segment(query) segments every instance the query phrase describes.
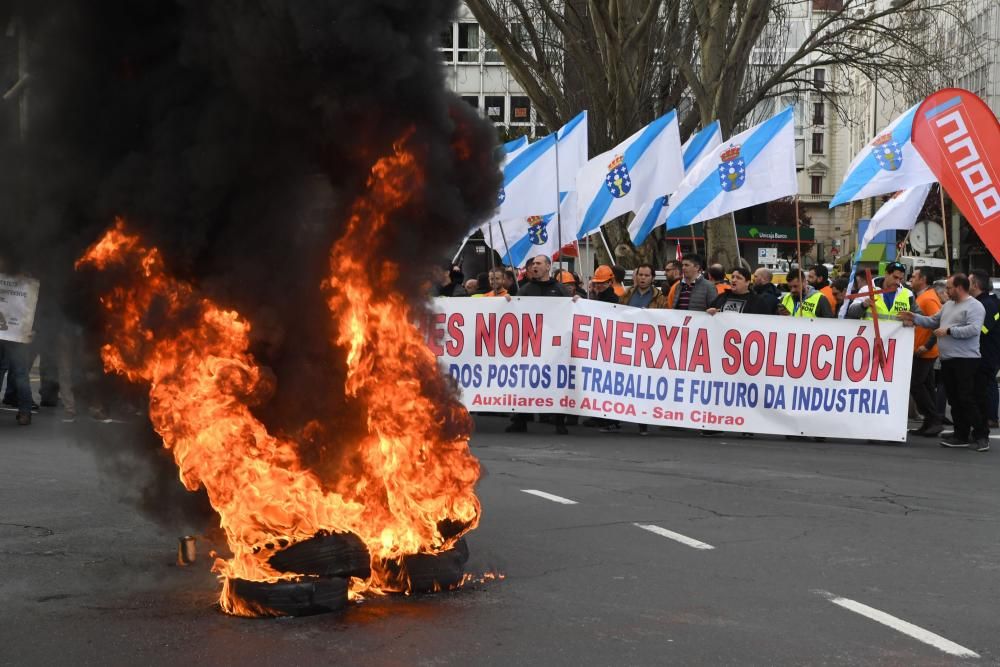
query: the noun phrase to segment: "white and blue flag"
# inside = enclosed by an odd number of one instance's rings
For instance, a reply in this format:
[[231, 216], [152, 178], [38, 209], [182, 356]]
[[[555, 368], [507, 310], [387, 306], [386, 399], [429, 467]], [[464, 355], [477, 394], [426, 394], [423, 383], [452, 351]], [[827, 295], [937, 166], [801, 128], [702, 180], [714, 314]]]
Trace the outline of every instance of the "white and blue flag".
[[554, 210], [557, 194], [556, 134], [551, 134], [517, 150], [513, 156], [509, 155], [503, 170], [503, 183], [498, 198], [498, 209], [493, 220], [507, 220], [535, 215], [542, 211]]
[[580, 222], [577, 238], [583, 238], [597, 230], [602, 224], [619, 216], [637, 210], [644, 204], [677, 187], [684, 175], [676, 111], [671, 111], [643, 128], [613, 149], [602, 154], [587, 162], [577, 174], [577, 185]]
[[919, 104], [912, 107], [891, 123], [857, 155], [849, 166], [843, 183], [829, 205], [832, 208], [843, 203], [907, 189], [915, 186], [936, 182], [936, 178], [911, 142], [912, 123]]
[[872, 218], [858, 247], [858, 253], [862, 252], [877, 235], [886, 230], [912, 230], [927, 198], [931, 185], [928, 183], [897, 192], [886, 203], [882, 205]]
[[[636, 214], [629, 226], [629, 233], [634, 245], [641, 245], [654, 229], [665, 224], [669, 211], [669, 200], [671, 193], [665, 194], [642, 206]], [[721, 143], [721, 128], [719, 122], [715, 121], [690, 137], [682, 148], [683, 156], [683, 165], [686, 173], [693, 166], [704, 153], [713, 149]]]
[[559, 242], [560, 236], [564, 245], [574, 240], [573, 232], [576, 228], [575, 220], [576, 212], [576, 193], [562, 193], [559, 216], [551, 213], [500, 222], [494, 221], [483, 226], [482, 230], [487, 244], [501, 255], [503, 265], [519, 268], [524, 266], [530, 258], [540, 255], [554, 256], [560, 249]]
[[793, 107], [789, 106], [774, 117], [735, 136], [704, 154], [686, 176], [671, 199], [666, 225], [667, 229], [675, 229], [720, 216], [733, 211], [796, 194], [798, 189], [795, 154]]

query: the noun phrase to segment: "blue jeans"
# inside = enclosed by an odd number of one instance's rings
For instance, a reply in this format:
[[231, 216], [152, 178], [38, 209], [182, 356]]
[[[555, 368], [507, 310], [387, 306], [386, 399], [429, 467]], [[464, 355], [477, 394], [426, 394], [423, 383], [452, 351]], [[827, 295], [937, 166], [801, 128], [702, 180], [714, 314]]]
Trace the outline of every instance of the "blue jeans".
[[13, 385], [16, 397], [18, 414], [30, 414], [32, 406], [32, 397], [29, 378], [30, 362], [29, 345], [7, 341], [0, 341], [0, 345], [7, 368], [7, 383]]

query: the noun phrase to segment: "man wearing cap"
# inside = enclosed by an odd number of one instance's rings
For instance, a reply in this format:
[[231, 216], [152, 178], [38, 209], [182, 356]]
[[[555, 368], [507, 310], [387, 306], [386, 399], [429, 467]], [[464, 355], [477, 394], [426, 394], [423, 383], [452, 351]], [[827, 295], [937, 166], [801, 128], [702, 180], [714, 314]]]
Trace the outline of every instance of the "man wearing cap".
[[[919, 314], [914, 293], [902, 285], [906, 275], [906, 266], [899, 262], [891, 262], [886, 267], [885, 274], [881, 288], [881, 294], [875, 295], [874, 300], [870, 297], [859, 298], [849, 306], [846, 318], [872, 320], [872, 307], [876, 310], [880, 320], [893, 319], [899, 319], [899, 312], [915, 312]], [[863, 285], [859, 291], [863, 293], [868, 291], [867, 285]]]
[[831, 318], [835, 316], [829, 303], [823, 295], [805, 282], [801, 270], [794, 268], [789, 270], [786, 277], [789, 292], [782, 297], [779, 303], [778, 314], [796, 317], [823, 318]]
[[613, 269], [606, 265], [601, 265], [596, 270], [590, 282], [590, 293], [589, 297], [594, 300], [612, 303], [619, 303], [619, 298], [616, 294], [613, 287], [614, 277]]
[[587, 298], [587, 292], [581, 288], [579, 278], [571, 271], [564, 269], [557, 272], [557, 277], [559, 281], [565, 288], [571, 292], [571, 296], [576, 296], [582, 298]]
[[678, 281], [672, 288], [668, 296], [668, 307], [679, 310], [706, 311], [711, 303], [718, 297], [718, 292], [713, 284], [702, 275], [703, 261], [699, 255], [692, 253], [684, 256], [681, 263], [682, 280]]
[[[551, 259], [546, 255], [538, 255], [530, 260], [527, 267], [527, 276], [528, 280], [520, 285], [518, 297], [570, 297], [569, 289], [551, 277]], [[522, 413], [515, 413], [511, 420], [511, 424], [506, 428], [506, 432], [510, 433], [527, 432], [527, 416]], [[566, 435], [568, 431], [565, 424], [565, 414], [555, 414], [554, 419], [557, 434]], [[510, 294], [506, 299], [511, 300]]]

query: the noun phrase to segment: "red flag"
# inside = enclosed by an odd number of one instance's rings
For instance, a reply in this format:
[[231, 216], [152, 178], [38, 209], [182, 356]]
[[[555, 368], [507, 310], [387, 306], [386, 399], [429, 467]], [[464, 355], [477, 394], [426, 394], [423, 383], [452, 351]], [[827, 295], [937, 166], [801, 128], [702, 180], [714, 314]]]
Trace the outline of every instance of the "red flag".
[[681, 261], [683, 257], [683, 254], [681, 246], [679, 239], [677, 239], [676, 246], [676, 259], [677, 261]]
[[975, 95], [963, 89], [949, 88], [937, 92], [925, 99], [914, 116], [912, 131], [912, 142], [931, 170], [995, 258], [1000, 259], [1000, 123], [987, 105]]

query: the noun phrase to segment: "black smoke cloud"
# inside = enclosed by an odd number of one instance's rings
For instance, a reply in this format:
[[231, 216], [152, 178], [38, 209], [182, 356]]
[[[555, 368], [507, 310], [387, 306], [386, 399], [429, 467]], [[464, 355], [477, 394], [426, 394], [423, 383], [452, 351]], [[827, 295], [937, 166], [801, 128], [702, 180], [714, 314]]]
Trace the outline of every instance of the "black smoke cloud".
[[[39, 329], [81, 323], [86, 349], [96, 351], [100, 331], [96, 303], [99, 277], [73, 272], [73, 262], [119, 215], [150, 244], [159, 246], [170, 269], [225, 306], [239, 310], [254, 324], [254, 355], [275, 372], [277, 392], [258, 412], [273, 431], [292, 433], [321, 414], [327, 431], [347, 437], [361, 428], [342, 393], [342, 356], [330, 348], [329, 316], [319, 287], [328, 270], [328, 254], [376, 160], [409, 130], [427, 170], [420, 210], [401, 211], [384, 236], [377, 255], [403, 266], [397, 289], [417, 304], [425, 265], [442, 255], [493, 207], [499, 182], [493, 129], [445, 89], [436, 47], [439, 35], [456, 10], [456, 0], [47, 0], [43, 2], [0, 0], [0, 28], [19, 16], [30, 37], [29, 133], [22, 143], [11, 129], [16, 103], [5, 102], [0, 150], [0, 255], [11, 270], [30, 273], [42, 279]], [[320, 437], [306, 457], [330, 462], [335, 443]], [[170, 502], [147, 488], [147, 507], [189, 507], [190, 502]], [[156, 438], [140, 437], [124, 443], [132, 462], [137, 441], [156, 447]], [[154, 452], [145, 471], [164, 468], [160, 453]], [[4, 84], [14, 83], [9, 68]]]

